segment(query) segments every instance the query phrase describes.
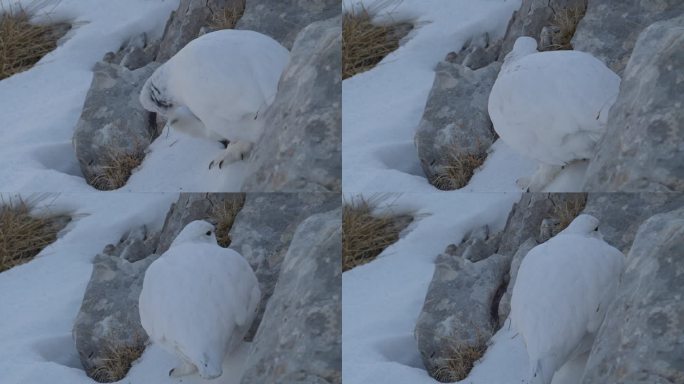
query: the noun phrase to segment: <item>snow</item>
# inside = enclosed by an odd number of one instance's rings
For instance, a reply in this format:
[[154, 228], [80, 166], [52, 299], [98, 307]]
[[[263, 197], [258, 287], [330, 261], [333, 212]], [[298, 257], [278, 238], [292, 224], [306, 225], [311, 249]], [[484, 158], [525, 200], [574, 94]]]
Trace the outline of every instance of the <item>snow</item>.
[[170, 353], [177, 356], [184, 366], [173, 369], [173, 376], [185, 376], [197, 372], [203, 379], [213, 379], [221, 376], [224, 357], [240, 345], [254, 318], [261, 296], [257, 279], [250, 266], [244, 258], [234, 250], [222, 248], [217, 245], [213, 225], [203, 221], [193, 221], [186, 226], [163, 255], [152, 263], [146, 272], [139, 302], [141, 323], [153, 343], [160, 345]]
[[[140, 101], [147, 110], [162, 114], [170, 121], [178, 120], [179, 111], [189, 122], [170, 123], [174, 128], [196, 136], [215, 140], [228, 139], [231, 143], [222, 156], [230, 156], [233, 149], [238, 147], [236, 141], [255, 143], [261, 134], [263, 122], [258, 119], [259, 112], [272, 103], [276, 94], [279, 79], [288, 62], [289, 52], [277, 42], [268, 36], [253, 31], [233, 30], [222, 30], [206, 34], [192, 41], [154, 72], [146, 82], [140, 95]], [[226, 160], [239, 161], [240, 155], [236, 158]], [[201, 121], [192, 122], [194, 116]]]
[[[530, 361], [530, 382], [549, 384], [555, 372], [568, 361], [589, 351], [593, 337], [602, 322], [611, 299], [615, 295], [624, 265], [624, 255], [618, 250], [603, 241], [598, 231], [598, 220], [591, 215], [580, 215], [561, 233], [532, 249], [522, 261], [512, 295], [510, 320], [525, 341]], [[531, 379], [536, 374], [536, 380]]]
[[[342, 314], [342, 326], [343, 382], [352, 384], [373, 383], [411, 384], [436, 383], [427, 373], [423, 367], [413, 333], [434, 269], [434, 260], [449, 244], [459, 243], [468, 232], [487, 224], [493, 233], [503, 229], [511, 206], [520, 199], [520, 193], [492, 193], [434, 192], [430, 194], [409, 193], [385, 196], [386, 205], [379, 207], [380, 212], [389, 209], [397, 213], [413, 212], [417, 218], [404, 232], [399, 240], [384, 251], [376, 260], [343, 273]], [[500, 341], [487, 354], [477, 375], [473, 373], [467, 382], [483, 384], [502, 383], [506, 381], [487, 381], [494, 377], [505, 378], [515, 377], [517, 370], [520, 378], [527, 373], [527, 359], [521, 339], [509, 342], [511, 334], [503, 334], [494, 339]]]
[[[0, 335], [4, 347], [0, 351], [0, 382], [4, 384], [37, 383], [95, 383], [85, 375], [79, 362], [71, 331], [92, 271], [92, 262], [96, 254], [100, 253], [107, 244], [116, 243], [126, 231], [141, 225], [147, 225], [150, 230], [160, 230], [171, 204], [177, 200], [177, 194], [154, 194], [81, 193], [44, 196], [37, 209], [69, 213], [74, 219], [60, 234], [58, 240], [46, 248], [34, 259], [28, 263], [15, 267], [0, 274], [0, 310], [3, 320]], [[139, 363], [142, 369], [152, 369], [144, 357]]]
[[[74, 27], [60, 41], [57, 48], [29, 70], [0, 81], [0, 162], [4, 165], [0, 170], [0, 183], [3, 191], [64, 192], [82, 192], [95, 191], [83, 178], [71, 142], [93, 75], [92, 68], [108, 51], [117, 51], [124, 42], [147, 32], [150, 41], [160, 38], [169, 15], [178, 6], [179, 0], [122, 0], [114, 2], [106, 0], [61, 0], [52, 2], [48, 8], [50, 20], [70, 22]], [[179, 191], [198, 192], [239, 191], [246, 174], [245, 162], [226, 164], [220, 169], [208, 169], [209, 163], [223, 153], [221, 143], [176, 132], [168, 128], [153, 142], [144, 161], [121, 191], [130, 192], [160, 192]], [[249, 93], [242, 86], [238, 102], [232, 94], [230, 105], [244, 103], [239, 109], [243, 112], [262, 101], [271, 102], [280, 73], [287, 60], [286, 50], [273, 41], [277, 48], [255, 49], [264, 62], [259, 67], [268, 70], [252, 74], [243, 67], [234, 73], [234, 78], [244, 83], [255, 82], [259, 86]], [[214, 108], [217, 100], [226, 100], [225, 94], [193, 92], [184, 95], [182, 102], [193, 106], [199, 116], [204, 117], [206, 110]], [[225, 60], [228, 51], [214, 48], [214, 60], [203, 60], [202, 70]], [[258, 125], [253, 120], [236, 126], [252, 126], [241, 132], [259, 132]], [[181, 69], [201, 69], [189, 58]], [[29, 4], [34, 0], [20, 0], [23, 5]], [[38, 19], [47, 19], [42, 10]], [[177, 75], [182, 80], [188, 79]]]
[[[29, 70], [0, 81], [0, 163], [4, 164], [0, 171], [0, 183], [3, 191], [58, 192], [62, 191], [77, 192], [94, 191], [83, 179], [71, 145], [71, 139], [92, 79], [92, 67], [109, 51], [116, 51], [124, 41], [145, 32], [152, 38], [160, 38], [168, 15], [178, 6], [178, 0], [119, 0], [115, 2], [106, 0], [59, 0], [47, 8], [50, 20], [70, 22], [74, 27], [60, 41], [58, 47]], [[150, 185], [155, 185], [158, 178], [168, 177], [172, 173], [157, 169], [155, 179], [149, 181]], [[132, 188], [143, 191], [151, 190], [146, 183], [140, 183]], [[33, 0], [20, 0], [23, 5], [31, 4]]]

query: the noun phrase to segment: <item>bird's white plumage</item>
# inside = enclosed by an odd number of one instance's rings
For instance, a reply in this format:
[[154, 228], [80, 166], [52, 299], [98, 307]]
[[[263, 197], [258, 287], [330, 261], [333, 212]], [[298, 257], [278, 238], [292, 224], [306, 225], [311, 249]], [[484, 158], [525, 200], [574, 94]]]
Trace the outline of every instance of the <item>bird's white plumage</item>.
[[588, 350], [594, 335], [605, 317], [605, 312], [616, 291], [624, 265], [624, 255], [618, 250], [603, 241], [598, 231], [598, 220], [590, 215], [580, 215], [563, 231], [546, 242], [532, 249], [523, 260], [519, 269], [511, 300], [511, 322], [524, 339], [530, 359], [532, 382], [549, 384], [554, 374], [566, 361]]
[[[177, 116], [186, 117], [188, 110], [201, 121], [207, 132], [204, 136], [213, 138], [218, 135], [231, 141], [245, 141], [254, 142], [260, 134], [260, 126], [254, 123], [256, 115], [274, 100], [279, 79], [289, 59], [289, 51], [270, 37], [253, 31], [235, 30], [222, 30], [206, 34], [190, 42], [174, 56], [156, 70], [145, 84], [140, 95], [140, 101], [146, 109], [163, 115], [170, 119]], [[201, 136], [193, 126], [190, 133]]]
[[587, 53], [576, 51], [536, 52], [536, 40], [529, 37], [520, 37], [507, 57], [489, 96], [488, 111], [496, 131], [504, 142], [513, 149], [546, 164], [560, 166], [576, 160], [592, 158], [596, 143], [604, 132], [609, 110], [618, 95], [620, 78], [599, 60]]
[[222, 374], [222, 365], [225, 355], [231, 352], [242, 340], [253, 320], [261, 297], [258, 282], [250, 266], [242, 256], [233, 250], [219, 247], [216, 243], [213, 225], [203, 221], [196, 221], [187, 225], [176, 238], [169, 249], [149, 266], [146, 272], [139, 300], [139, 311], [142, 325], [152, 341], [180, 358], [184, 368], [178, 369], [176, 375], [188, 374], [197, 369], [203, 378], [215, 378]]

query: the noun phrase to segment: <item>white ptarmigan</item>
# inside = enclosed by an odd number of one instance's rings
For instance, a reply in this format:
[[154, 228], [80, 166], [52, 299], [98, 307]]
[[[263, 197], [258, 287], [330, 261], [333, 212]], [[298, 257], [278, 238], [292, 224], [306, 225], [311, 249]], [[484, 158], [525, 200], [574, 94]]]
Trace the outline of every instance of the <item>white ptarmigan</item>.
[[274, 101], [280, 77], [289, 60], [289, 51], [270, 37], [253, 31], [239, 30], [221, 30], [203, 35], [189, 43], [153, 73], [143, 86], [139, 99], [145, 109], [165, 116], [173, 128], [197, 137], [203, 137], [222, 142], [226, 147], [225, 151], [210, 163], [210, 168], [215, 164], [219, 166], [241, 160], [247, 155], [263, 131], [262, 123], [258, 118], [260, 112]]
[[599, 221], [591, 215], [581, 214], [567, 228], [554, 237], [530, 250], [521, 263], [512, 295], [510, 317], [513, 325], [525, 341], [530, 361], [530, 383], [550, 384], [555, 372], [569, 360], [589, 350], [594, 336], [605, 316], [606, 309], [616, 293], [620, 277], [624, 267], [624, 255], [617, 249], [604, 242], [598, 230]]
[[489, 96], [488, 111], [495, 130], [503, 141], [510, 147], [525, 156], [533, 158], [541, 163], [538, 172], [529, 180], [520, 180], [518, 184], [532, 192], [542, 190], [559, 173], [563, 166], [577, 160], [590, 159], [595, 152], [595, 145], [604, 133], [610, 107], [615, 103], [619, 90], [620, 78], [602, 62], [588, 53], [577, 51], [559, 51], [537, 52], [537, 43], [532, 37], [518, 37], [512, 50], [506, 57]]
[[150, 265], [146, 272], [139, 300], [139, 310], [142, 325], [153, 343], [158, 343], [167, 351], [178, 356], [182, 362], [168, 373], [172, 376], [184, 376], [198, 371], [201, 378], [210, 379], [221, 376], [224, 357], [241, 343], [255, 316], [261, 295], [258, 282], [252, 269], [245, 259], [234, 250], [218, 247], [213, 226], [205, 221], [193, 221], [187, 225], [175, 239], [168, 250]]

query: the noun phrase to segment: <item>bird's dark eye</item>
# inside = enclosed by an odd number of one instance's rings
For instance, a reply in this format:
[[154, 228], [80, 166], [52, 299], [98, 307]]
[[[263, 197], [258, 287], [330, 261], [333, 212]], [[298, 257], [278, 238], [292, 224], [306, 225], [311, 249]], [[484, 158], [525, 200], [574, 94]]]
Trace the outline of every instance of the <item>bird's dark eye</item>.
[[207, 231], [206, 234], [208, 236], [210, 236], [212, 232], [211, 231]]
[[597, 227], [595, 227], [594, 231], [598, 231], [599, 229], [598, 225]]

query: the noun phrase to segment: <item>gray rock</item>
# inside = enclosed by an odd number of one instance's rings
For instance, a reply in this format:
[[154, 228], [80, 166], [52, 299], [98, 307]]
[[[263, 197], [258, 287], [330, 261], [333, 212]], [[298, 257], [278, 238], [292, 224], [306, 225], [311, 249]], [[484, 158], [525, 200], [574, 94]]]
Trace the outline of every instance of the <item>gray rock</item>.
[[[87, 374], [99, 381], [105, 381], [98, 369], [105, 364], [105, 360], [112, 357], [112, 350], [123, 346], [143, 349], [147, 338], [146, 334], [140, 323], [138, 302], [145, 271], [157, 256], [149, 252], [156, 247], [157, 236], [148, 237], [145, 227], [131, 231], [117, 246], [109, 245], [104, 253], [96, 256], [91, 277], [85, 292], [83, 300], [73, 328], [73, 336], [81, 362]], [[131, 262], [124, 258], [126, 256], [139, 261]]]
[[457, 357], [456, 352], [465, 348], [478, 348], [484, 351], [485, 344], [493, 334], [498, 324], [498, 319], [494, 317], [496, 305], [497, 294], [504, 281], [504, 276], [508, 271], [511, 257], [498, 254], [477, 257], [481, 261], [473, 262], [461, 256], [469, 249], [467, 240], [453, 254], [444, 253], [437, 257], [435, 271], [426, 296], [424, 304], [415, 328], [415, 336], [423, 362], [429, 375], [442, 382], [450, 382], [463, 379], [447, 369], [449, 361]]
[[250, 159], [250, 173], [243, 186], [243, 191], [307, 191], [318, 192], [341, 191], [341, 38], [340, 17], [315, 23], [305, 28], [298, 36], [291, 53], [291, 59], [280, 80], [279, 89], [274, 102], [267, 110], [264, 117], [265, 130]]
[[681, 125], [684, 120], [684, 109], [682, 103], [684, 91], [684, 14], [678, 18], [659, 22], [650, 26], [640, 35], [625, 71], [618, 98], [610, 111], [606, 133], [598, 145], [598, 151], [591, 161], [587, 172], [584, 191], [628, 192], [646, 191], [657, 192], [684, 192], [684, 130]]
[[141, 68], [154, 61], [159, 46], [158, 42], [149, 42], [148, 39], [147, 34], [144, 33], [137, 36], [135, 36], [126, 41], [117, 52], [109, 52], [104, 56], [103, 61], [112, 64], [122, 65], [130, 70]]
[[622, 75], [636, 41], [641, 31], [654, 22], [669, 19], [684, 14], [684, 3], [680, 0], [653, 0], [631, 1], [595, 0], [589, 0], [586, 13], [578, 26], [572, 42], [574, 49], [591, 53], [603, 61], [615, 72]]
[[462, 49], [458, 53], [454, 52], [449, 53], [446, 58], [445, 61], [456, 64], [460, 64], [473, 70], [483, 68], [496, 61], [497, 61], [502, 45], [502, 39], [491, 44], [488, 33], [469, 40], [464, 44]]
[[[272, 37], [288, 49], [292, 48], [298, 33], [312, 23], [332, 18], [341, 14], [342, 7], [340, 0], [284, 0], [280, 1], [264, 0], [247, 0], [244, 14], [238, 23], [236, 29], [247, 30], [253, 30]], [[337, 19], [338, 25], [342, 21]]]
[[456, 189], [464, 185], [445, 186], [440, 177], [462, 156], [474, 155], [485, 158], [487, 150], [497, 137], [487, 111], [489, 93], [497, 77], [501, 64], [494, 63], [475, 71], [462, 65], [442, 61], [437, 67], [435, 79], [418, 129], [414, 139], [421, 165], [429, 181], [442, 189]]
[[311, 216], [299, 225], [287, 251], [275, 291], [268, 304], [262, 323], [255, 337], [246, 364], [246, 371], [241, 382], [245, 384], [260, 383], [307, 384], [341, 384], [341, 207], [332, 211]]
[[530, 250], [539, 244], [534, 238], [529, 238], [523, 242], [513, 256], [508, 274], [504, 278], [506, 286], [506, 290], [503, 294], [499, 302], [498, 309], [498, 322], [501, 327], [510, 314], [512, 293], [517, 277], [518, 272], [521, 262]]
[[258, 312], [251, 329], [247, 335], [248, 341], [253, 336], [261, 321], [267, 303], [273, 293], [281, 271], [281, 266], [296, 229], [303, 220], [316, 213], [325, 212], [335, 209], [341, 205], [339, 194], [295, 193], [248, 193], [242, 209], [237, 216], [230, 232], [230, 236], [232, 240], [230, 247], [240, 253], [250, 264], [254, 270], [260, 284], [262, 299]]
[[597, 335], [587, 363], [582, 383], [587, 384], [611, 383], [650, 384], [684, 384], [684, 342], [681, 335], [684, 324], [684, 302], [682, 298], [684, 283], [684, 264], [681, 259], [684, 242], [684, 208], [674, 211], [653, 216], [640, 226], [632, 247], [627, 257], [626, 269], [617, 296], [607, 311], [606, 318]]
[[159, 65], [154, 62], [142, 68], [132, 71], [114, 64], [97, 63], [94, 70], [94, 77], [86, 98], [82, 112], [73, 136], [73, 146], [85, 179], [91, 184], [97, 184], [97, 179], [111, 163], [112, 159], [125, 155], [137, 155], [143, 152], [157, 135], [156, 127], [152, 123], [154, 117], [139, 104], [138, 95], [145, 81]]
[[215, 13], [221, 12], [225, 9], [240, 8], [244, 6], [245, 0], [181, 0], [177, 10], [173, 12], [167, 22], [156, 60], [161, 63], [165, 62], [174, 55], [188, 43], [198, 37], [202, 28], [210, 25]]
[[576, 9], [584, 7], [586, 0], [523, 0], [520, 8], [514, 14], [509, 23], [502, 47], [499, 57], [500, 62], [511, 51], [514, 43], [517, 38], [523, 36], [528, 36], [533, 37], [538, 40], [544, 27], [551, 26], [555, 24], [554, 17], [557, 12], [566, 9]]
[[666, 212], [676, 209], [684, 205], [684, 194], [666, 193], [589, 193], [584, 213], [591, 214], [600, 220], [599, 229], [605, 241], [617, 248], [624, 254], [628, 254], [638, 228], [647, 219], [654, 214]]
[[218, 205], [230, 200], [241, 201], [245, 198], [243, 193], [182, 193], [177, 202], [173, 204], [166, 216], [157, 251], [160, 254], [164, 253], [169, 247], [175, 238], [188, 223], [197, 220], [206, 220], [215, 225], [216, 223], [213, 217], [214, 210]]

